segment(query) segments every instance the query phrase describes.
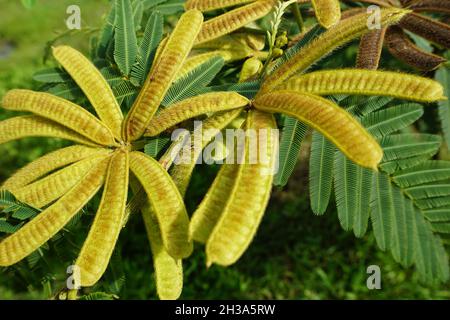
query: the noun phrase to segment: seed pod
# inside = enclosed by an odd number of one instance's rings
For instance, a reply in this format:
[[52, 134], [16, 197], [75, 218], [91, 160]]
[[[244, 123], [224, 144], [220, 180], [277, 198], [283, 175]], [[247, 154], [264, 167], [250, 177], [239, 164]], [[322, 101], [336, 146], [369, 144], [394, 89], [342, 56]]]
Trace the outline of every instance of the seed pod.
[[193, 45], [195, 39], [201, 27], [203, 20], [202, 14], [196, 10], [190, 10], [182, 15], [180, 19], [168, 40], [160, 56], [146, 80], [131, 110], [128, 115], [124, 129], [126, 138], [130, 141], [136, 140], [143, 135], [151, 119], [159, 107], [160, 104], [176, 75], [182, 66]]
[[[214, 131], [219, 132], [228, 125], [242, 113], [242, 109], [238, 109], [229, 111], [216, 114], [205, 120], [202, 126], [203, 135], [202, 136], [202, 148], [197, 148], [193, 147], [191, 150], [190, 160], [191, 160], [189, 164], [180, 164], [174, 166], [171, 172], [171, 176], [182, 196], [184, 197], [187, 188], [197, 161], [203, 150], [211, 141], [215, 136]], [[198, 133], [194, 130], [193, 134], [194, 138]]]
[[[239, 166], [233, 188], [228, 195], [228, 199], [220, 217], [207, 241], [206, 250], [208, 266], [214, 263], [225, 266], [231, 265], [237, 261], [245, 251], [253, 238], [256, 232], [266, 208], [270, 195], [273, 178], [272, 172], [276, 156], [274, 152], [274, 144], [278, 143], [273, 138], [271, 130], [276, 128], [276, 124], [272, 115], [262, 112], [253, 110], [249, 112], [247, 119], [247, 128], [257, 131], [257, 136], [261, 129], [267, 129], [268, 133], [266, 146], [267, 150], [268, 161], [264, 162], [259, 159], [258, 163], [253, 164], [248, 161], [251, 156], [250, 152], [256, 152], [250, 146], [251, 144], [247, 136], [245, 150], [246, 162]], [[258, 148], [262, 147], [260, 139], [258, 142]]]
[[315, 11], [316, 18], [321, 25], [327, 29], [338, 23], [341, 18], [340, 4], [338, 0], [311, 0], [312, 4]]
[[76, 145], [57, 150], [41, 157], [19, 170], [4, 183], [1, 188], [5, 189], [11, 192], [25, 186], [50, 172], [70, 164], [84, 159], [90, 156], [93, 156], [104, 152], [105, 149], [88, 147], [79, 145]]
[[199, 44], [219, 37], [232, 32], [250, 23], [263, 17], [269, 13], [277, 2], [277, 0], [259, 0], [239, 8], [233, 10], [209, 20], [204, 23], [200, 32], [197, 37], [196, 44]]
[[155, 136], [179, 123], [206, 113], [225, 111], [240, 108], [245, 106], [249, 103], [248, 99], [234, 92], [214, 92], [201, 95], [181, 101], [162, 111], [151, 120], [145, 135], [148, 136]]
[[103, 148], [103, 152], [96, 156], [93, 156], [75, 163], [48, 176], [31, 184], [14, 191], [13, 194], [18, 200], [37, 208], [42, 208], [64, 195], [77, 184], [92, 167], [103, 160], [109, 155], [111, 151]]
[[53, 47], [53, 54], [55, 58], [71, 76], [85, 94], [91, 103], [99, 117], [111, 130], [115, 138], [121, 140], [121, 129], [123, 118], [123, 114], [113, 93], [107, 82], [98, 69], [82, 54], [73, 48], [66, 46]]
[[450, 26], [446, 24], [440, 22], [429, 18], [419, 14], [411, 13], [403, 18], [400, 23], [401, 27], [410, 31], [428, 40], [443, 46], [448, 49], [450, 48]]
[[53, 121], [67, 127], [97, 143], [102, 145], [111, 146], [116, 144], [110, 129], [85, 109], [69, 101], [47, 93], [39, 92], [35, 92], [28, 90], [10, 90], [4, 97], [2, 101], [2, 107], [9, 110], [24, 111], [28, 111]]
[[359, 46], [358, 51], [356, 67], [361, 69], [365, 69], [374, 70], [378, 69], [379, 63], [381, 56], [384, 41], [387, 28], [385, 27], [380, 29], [374, 30], [362, 36]]
[[75, 264], [80, 268], [80, 282], [81, 286], [93, 286], [101, 278], [107, 267], [122, 227], [122, 222], [125, 210], [128, 191], [128, 185], [129, 165], [128, 153], [118, 149], [111, 158], [104, 189], [101, 201], [93, 223]]
[[437, 12], [450, 14], [450, 1], [446, 0], [420, 0], [422, 1], [417, 1], [413, 2], [409, 5], [409, 9], [410, 8], [416, 12]]
[[90, 146], [98, 146], [98, 145], [75, 132], [52, 121], [38, 116], [20, 116], [12, 118], [0, 122], [0, 144], [28, 137], [50, 137], [66, 139], [82, 144]]
[[361, 166], [377, 170], [377, 166], [381, 160], [383, 155], [383, 151], [374, 138], [368, 133], [364, 127], [346, 111], [330, 101], [320, 97], [305, 93], [298, 94], [296, 91], [277, 91], [263, 95], [254, 101], [254, 106], [259, 110], [275, 113], [280, 112], [295, 118], [305, 123], [321, 133], [332, 142], [351, 160]]
[[156, 160], [139, 152], [132, 152], [130, 155], [130, 168], [142, 185], [146, 192], [151, 206], [158, 220], [161, 231], [164, 246], [169, 254], [175, 259], [184, 258], [190, 255], [192, 251], [192, 243], [188, 239], [189, 218], [181, 196], [177, 188], [167, 172], [161, 166]]
[[152, 252], [157, 292], [160, 299], [165, 300], [177, 300], [181, 294], [183, 285], [183, 272], [182, 261], [179, 259], [175, 259], [167, 253], [163, 244], [162, 236], [158, 224], [157, 218], [152, 212], [148, 204], [142, 209], [142, 213]]
[[213, 183], [210, 187], [207, 193], [194, 213], [191, 218], [189, 233], [190, 239], [197, 241], [201, 243], [206, 243], [218, 221], [228, 200], [227, 194], [228, 196], [233, 189], [235, 184], [240, 165], [236, 164], [223, 164]]
[[262, 70], [263, 66], [262, 62], [258, 59], [253, 57], [254, 58], [247, 59], [243, 64], [239, 79], [239, 82], [244, 82], [254, 78], [258, 76], [259, 72]]
[[197, 9], [204, 12], [220, 9], [238, 5], [241, 4], [257, 1], [255, 0], [187, 0], [185, 6], [186, 10], [193, 9]]
[[304, 92], [319, 95], [344, 94], [377, 95], [382, 96], [390, 96], [405, 99], [418, 101], [429, 102], [445, 99], [442, 85], [438, 82], [427, 78], [413, 75], [394, 72], [354, 69], [340, 69], [338, 70], [331, 70], [314, 72], [306, 74], [302, 76], [292, 78], [284, 85], [281, 88], [285, 90], [293, 90], [302, 93]]
[[10, 266], [20, 261], [36, 250], [51, 238], [67, 224], [77, 212], [79, 212], [83, 207], [97, 192], [101, 187], [103, 183], [109, 159], [106, 159], [93, 167], [83, 178], [77, 185], [56, 202], [12, 235], [0, 242], [0, 266]]
[[445, 59], [437, 55], [423, 51], [409, 40], [406, 34], [402, 30], [402, 29], [396, 26], [391, 26], [386, 35], [387, 46], [391, 54], [406, 63], [420, 70], [428, 71], [429, 70], [433, 70], [439, 67], [442, 63], [446, 61]]
[[[323, 33], [314, 40], [297, 52], [292, 58], [288, 60], [264, 80], [260, 95], [280, 85], [293, 75], [303, 71], [313, 65], [316, 61], [342, 45], [354, 39], [359, 37], [368, 32], [367, 23], [368, 13], [362, 13], [340, 21], [337, 25]], [[381, 22], [382, 26], [386, 26], [397, 23], [403, 16], [409, 12], [408, 10], [393, 8], [381, 9]]]

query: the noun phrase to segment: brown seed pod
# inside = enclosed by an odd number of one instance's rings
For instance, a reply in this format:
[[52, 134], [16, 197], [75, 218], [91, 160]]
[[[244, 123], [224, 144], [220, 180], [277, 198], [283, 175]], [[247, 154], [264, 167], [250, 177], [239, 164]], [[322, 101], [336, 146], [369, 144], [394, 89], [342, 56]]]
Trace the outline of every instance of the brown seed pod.
[[443, 23], [415, 13], [410, 13], [403, 18], [400, 23], [400, 26], [428, 40], [445, 47], [450, 49], [450, 26]]
[[380, 29], [372, 31], [362, 36], [359, 47], [356, 64], [357, 68], [374, 70], [378, 69], [379, 63], [381, 56], [383, 45], [387, 27], [385, 27]]
[[412, 66], [420, 70], [428, 71], [429, 70], [434, 70], [447, 60], [437, 55], [436, 55], [423, 51], [411, 42], [407, 36], [400, 27], [393, 26], [388, 29], [386, 36], [387, 47], [392, 55]]

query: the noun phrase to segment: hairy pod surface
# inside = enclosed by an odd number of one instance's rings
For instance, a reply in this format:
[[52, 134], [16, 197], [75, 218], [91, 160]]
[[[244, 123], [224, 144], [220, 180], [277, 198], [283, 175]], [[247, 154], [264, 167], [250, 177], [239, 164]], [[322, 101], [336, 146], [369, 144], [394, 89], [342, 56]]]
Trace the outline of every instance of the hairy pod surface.
[[90, 229], [88, 237], [85, 241], [78, 258], [75, 264], [80, 268], [80, 281], [81, 286], [93, 286], [101, 278], [107, 267], [122, 228], [122, 222], [126, 206], [128, 191], [129, 167], [129, 161], [128, 152], [118, 150], [113, 155], [110, 162], [101, 201], [93, 223]]
[[338, 23], [341, 18], [341, 14], [339, 0], [311, 0], [315, 13], [317, 19], [320, 24], [325, 28], [329, 28]]
[[207, 113], [225, 111], [244, 107], [249, 103], [248, 99], [234, 92], [212, 92], [184, 100], [173, 105], [157, 114], [150, 122], [145, 135], [148, 136], [155, 136], [179, 123], [187, 120]]
[[124, 128], [126, 138], [130, 141], [134, 141], [142, 136], [151, 119], [155, 113], [178, 72], [181, 68], [192, 47], [203, 22], [203, 17], [200, 11], [196, 10], [190, 10], [182, 15], [161, 53], [161, 55], [149, 74], [127, 118], [126, 124]]
[[419, 1], [416, 1], [410, 4], [409, 8], [413, 9], [416, 12], [438, 12], [450, 14], [450, 2], [446, 0], [423, 0]]
[[218, 221], [226, 204], [228, 199], [227, 195], [229, 195], [233, 189], [236, 180], [240, 165], [236, 164], [223, 164], [219, 172], [210, 188], [191, 218], [189, 233], [190, 239], [197, 241], [201, 243], [206, 243]]
[[[368, 13], [361, 13], [343, 20], [333, 27], [329, 29], [296, 53], [292, 58], [288, 60], [275, 71], [267, 77], [263, 83], [261, 94], [267, 92], [269, 89], [277, 87], [293, 75], [304, 71], [312, 65], [319, 59], [328, 54], [340, 46], [352, 40], [361, 36], [369, 31], [367, 25]], [[387, 26], [396, 23], [409, 12], [408, 10], [393, 8], [381, 9], [381, 22], [382, 26]]]
[[99, 146], [92, 141], [71, 130], [52, 121], [38, 116], [30, 115], [32, 116], [20, 116], [8, 119], [0, 122], [0, 144], [28, 137], [46, 137], [59, 138], [73, 141], [82, 144], [90, 146]]
[[36, 208], [42, 208], [61, 197], [75, 186], [91, 168], [107, 157], [112, 151], [103, 148], [103, 151], [97, 155], [89, 157], [73, 164], [35, 182], [16, 190], [12, 191], [15, 197], [20, 201], [28, 204]]
[[157, 217], [161, 231], [164, 246], [169, 254], [176, 259], [184, 258], [190, 255], [193, 249], [192, 244], [188, 239], [189, 218], [181, 196], [175, 184], [165, 169], [154, 159], [140, 152], [132, 152], [130, 155], [130, 168], [142, 185], [147, 194], [152, 209]]
[[403, 18], [400, 23], [400, 26], [420, 36], [433, 42], [443, 46], [448, 49], [450, 48], [450, 25], [429, 18], [419, 14], [414, 13], [410, 13]]
[[378, 69], [379, 63], [381, 56], [384, 41], [387, 27], [385, 27], [380, 29], [374, 30], [362, 36], [359, 45], [356, 64], [357, 68], [374, 70]]
[[281, 88], [283, 89], [320, 95], [337, 94], [349, 94], [389, 96], [417, 101], [430, 102], [445, 99], [442, 85], [438, 82], [430, 79], [418, 76], [393, 72], [358, 69], [339, 69], [313, 72], [298, 77], [294, 77], [289, 80]]
[[[184, 164], [175, 165], [171, 171], [171, 176], [178, 188], [182, 196], [184, 197], [194, 169], [196, 165], [197, 160], [203, 151], [203, 150], [211, 141], [216, 135], [219, 132], [227, 126], [242, 113], [242, 109], [237, 109], [235, 110], [218, 113], [210, 117], [203, 122], [202, 129], [203, 133], [202, 137], [202, 147], [198, 148], [192, 147], [190, 156], [191, 162], [188, 164]], [[193, 135], [199, 134], [194, 130]]]
[[61, 198], [51, 206], [42, 212], [36, 217], [16, 232], [0, 242], [0, 266], [8, 266], [17, 263], [36, 250], [52, 237], [65, 226], [76, 213], [80, 211], [83, 207], [97, 192], [103, 184], [106, 171], [109, 160], [108, 158], [93, 167], [83, 178], [80, 182]]
[[277, 2], [277, 0], [259, 0], [239, 8], [235, 9], [205, 22], [197, 38], [196, 45], [219, 37], [232, 32], [244, 26], [253, 21], [260, 19], [269, 13]]
[[101, 145], [111, 146], [115, 144], [114, 137], [108, 127], [85, 109], [69, 101], [47, 93], [16, 89], [8, 92], [4, 97], [2, 101], [2, 107], [9, 110], [22, 111], [28, 111], [40, 116], [54, 121], [73, 130], [78, 133]]
[[227, 266], [236, 262], [242, 255], [248, 247], [256, 232], [266, 208], [270, 196], [276, 153], [275, 147], [277, 143], [270, 131], [276, 128], [276, 124], [273, 116], [267, 113], [251, 110], [248, 115], [246, 127], [250, 129], [255, 130], [259, 133], [262, 128], [268, 130], [267, 135], [265, 138], [267, 142], [265, 146], [261, 146], [261, 139], [259, 139], [257, 148], [267, 148], [267, 161], [261, 161], [261, 159], [254, 164], [249, 162], [250, 152], [250, 142], [248, 136], [245, 145], [245, 152], [246, 162], [240, 165], [237, 174], [233, 187], [228, 196], [227, 202], [223, 209], [220, 217], [207, 241], [206, 247], [207, 261], [207, 265], [216, 264]]
[[418, 47], [412, 42], [409, 39], [400, 27], [393, 26], [388, 29], [386, 36], [386, 40], [388, 49], [391, 54], [400, 60], [420, 70], [428, 71], [429, 70], [433, 70], [439, 67], [446, 59], [434, 54], [426, 52]]
[[258, 0], [187, 0], [185, 6], [186, 10], [193, 9], [197, 9], [204, 12], [224, 8], [230, 7], [251, 2], [254, 2]]
[[57, 150], [39, 158], [19, 170], [7, 180], [4, 183], [1, 188], [5, 189], [13, 193], [14, 191], [31, 183], [50, 172], [86, 158], [92, 156], [103, 153], [105, 150], [102, 148], [95, 148], [78, 145], [74, 145], [63, 149]]
[[53, 47], [53, 54], [56, 60], [60, 63], [86, 95], [91, 103], [100, 119], [110, 128], [115, 138], [121, 140], [121, 134], [123, 115], [114, 94], [106, 81], [98, 69], [82, 54], [73, 48], [66, 46]]
[[377, 142], [366, 130], [361, 124], [346, 111], [330, 101], [320, 97], [306, 93], [300, 93], [285, 90], [287, 91], [277, 91], [263, 95], [254, 101], [254, 106], [260, 110], [273, 113], [280, 112], [295, 118], [307, 124], [321, 133], [338, 147], [348, 158], [361, 166], [377, 170], [377, 167], [383, 156], [383, 151]]
[[164, 246], [161, 233], [156, 216], [154, 216], [148, 204], [142, 208], [142, 213], [146, 229], [149, 240], [153, 258], [153, 263], [155, 271], [155, 276], [157, 292], [160, 299], [165, 300], [177, 300], [181, 294], [183, 286], [183, 272], [182, 261], [179, 259], [175, 259], [170, 255], [169, 255]]

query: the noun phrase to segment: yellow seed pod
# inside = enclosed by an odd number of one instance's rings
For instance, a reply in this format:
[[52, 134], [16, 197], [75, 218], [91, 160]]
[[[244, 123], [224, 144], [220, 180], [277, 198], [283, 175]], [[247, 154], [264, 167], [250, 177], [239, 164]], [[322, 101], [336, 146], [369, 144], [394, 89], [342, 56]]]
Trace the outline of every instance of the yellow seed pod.
[[107, 167], [110, 159], [106, 159], [96, 165], [85, 175], [81, 181], [60, 199], [16, 232], [0, 242], [0, 266], [10, 266], [20, 261], [36, 250], [63, 228], [73, 217], [76, 213], [80, 211], [87, 202], [96, 194], [103, 184]]
[[240, 165], [236, 164], [223, 164], [218, 174], [210, 188], [191, 218], [189, 233], [190, 239], [197, 241], [201, 243], [206, 243], [209, 238], [221, 215], [224, 207], [226, 206], [228, 199], [227, 195], [231, 194], [235, 184]]
[[55, 58], [71, 76], [85, 94], [91, 103], [99, 117], [111, 130], [115, 138], [121, 140], [121, 130], [123, 118], [123, 114], [113, 93], [107, 82], [98, 69], [82, 54], [73, 48], [66, 46], [53, 47], [53, 54]]
[[0, 144], [6, 143], [10, 141], [16, 140], [29, 137], [50, 137], [66, 139], [82, 144], [90, 146], [99, 146], [92, 141], [71, 130], [52, 121], [38, 116], [20, 116], [12, 118], [0, 122]]
[[383, 156], [383, 151], [376, 141], [356, 119], [352, 117], [349, 113], [337, 105], [326, 99], [306, 93], [298, 93], [294, 91], [276, 91], [261, 96], [254, 101], [254, 106], [259, 110], [276, 113], [280, 112], [296, 118], [320, 132], [328, 139], [332, 142], [352, 161], [361, 166], [377, 170], [377, 167]]
[[[277, 144], [271, 131], [276, 128], [275, 118], [270, 114], [253, 110], [248, 115], [246, 126], [260, 136], [256, 150], [247, 135], [245, 146], [246, 163], [239, 165], [233, 188], [229, 193], [227, 202], [218, 221], [208, 239], [206, 245], [207, 265], [214, 263], [225, 266], [235, 263], [247, 249], [256, 232], [266, 208], [270, 195], [273, 178], [273, 172], [276, 156], [275, 148]], [[255, 151], [259, 153], [259, 148], [266, 148], [267, 162], [260, 159], [254, 163], [249, 161]], [[267, 129], [266, 144], [261, 143], [261, 129]]]
[[39, 158], [19, 170], [7, 180], [4, 183], [1, 188], [8, 190], [11, 192], [25, 186], [50, 172], [70, 164], [81, 160], [104, 152], [104, 149], [100, 148], [95, 148], [79, 145], [76, 145], [57, 150]]
[[197, 9], [204, 12], [220, 9], [247, 3], [251, 2], [255, 2], [257, 0], [187, 0], [185, 6], [186, 10], [193, 9]]
[[[370, 31], [367, 27], [368, 13], [361, 13], [348, 18], [341, 21], [336, 25], [328, 30], [297, 52], [292, 58], [288, 60], [264, 80], [260, 94], [262, 94], [280, 85], [293, 75], [303, 71], [311, 66], [319, 59], [337, 48], [350, 41], [361, 36]], [[396, 8], [387, 8], [381, 10], [381, 18], [380, 22], [382, 26], [386, 26], [397, 23], [410, 11]]]
[[277, 0], [259, 0], [242, 7], [233, 10], [205, 22], [197, 38], [196, 45], [219, 37], [232, 32], [250, 23], [263, 17], [269, 13], [277, 2]]
[[189, 218], [181, 196], [177, 188], [167, 172], [156, 160], [140, 152], [132, 152], [130, 155], [130, 168], [142, 185], [146, 192], [152, 209], [155, 213], [160, 227], [164, 246], [169, 254], [175, 259], [188, 257], [192, 252], [192, 243], [188, 239]]
[[339, 0], [311, 0], [315, 13], [317, 19], [320, 24], [325, 28], [329, 28], [338, 23], [341, 17], [341, 14]]
[[259, 74], [263, 67], [263, 63], [258, 59], [253, 57], [254, 58], [247, 59], [243, 64], [239, 79], [239, 82], [243, 82], [256, 78]]
[[157, 62], [153, 67], [142, 88], [131, 110], [128, 115], [124, 129], [125, 131], [124, 135], [129, 141], [133, 141], [139, 138], [143, 135], [148, 124], [155, 113], [176, 75], [181, 68], [192, 47], [203, 22], [203, 17], [200, 11], [196, 10], [190, 10], [182, 15], [166, 44]]
[[129, 164], [128, 153], [118, 149], [112, 157], [110, 163], [100, 204], [93, 223], [75, 264], [79, 267], [80, 273], [80, 286], [93, 286], [101, 278], [107, 267], [122, 227], [122, 222], [125, 210], [128, 192]]
[[71, 129], [80, 134], [99, 144], [109, 146], [115, 145], [114, 137], [110, 129], [85, 109], [69, 101], [47, 93], [16, 89], [8, 92], [4, 97], [2, 101], [2, 107], [9, 110], [22, 111], [28, 111], [56, 122]]
[[314, 72], [290, 79], [280, 88], [295, 91], [302, 93], [305, 92], [313, 94], [322, 95], [343, 94], [364, 95], [391, 96], [402, 99], [406, 99], [426, 102], [430, 102], [445, 99], [443, 87], [439, 82], [426, 78], [414, 75], [393, 72], [358, 69], [342, 69], [338, 70], [330, 70]]
[[59, 198], [73, 188], [93, 166], [101, 161], [110, 154], [110, 150], [104, 149], [101, 154], [87, 158], [60, 170], [50, 175], [31, 184], [16, 190], [11, 191], [18, 200], [28, 204], [36, 208], [42, 208]]
[[243, 44], [247, 45], [247, 46], [256, 51], [260, 51], [264, 49], [266, 42], [265, 36], [263, 35], [251, 34], [244, 33], [240, 34], [235, 34], [231, 35], [232, 37]]
[[177, 103], [162, 111], [152, 119], [146, 132], [146, 136], [155, 136], [167, 129], [172, 127], [177, 124], [187, 120], [207, 113], [214, 112], [225, 111], [240, 108], [245, 106], [249, 103], [248, 99], [234, 92], [213, 92], [187, 99]]
[[164, 246], [160, 229], [159, 228], [157, 219], [152, 212], [148, 204], [142, 209], [142, 213], [145, 225], [151, 248], [155, 273], [156, 286], [158, 295], [161, 300], [177, 300], [181, 294], [183, 286], [183, 272], [182, 261], [179, 259], [175, 259], [169, 255]]
[[[235, 119], [242, 113], [242, 109], [238, 109], [230, 111], [215, 114], [204, 121], [202, 127], [202, 148], [192, 148], [190, 158], [191, 160], [189, 164], [181, 164], [175, 165], [171, 171], [171, 176], [182, 196], [184, 196], [197, 161], [203, 150], [211, 141], [215, 137], [216, 133], [220, 131], [230, 124]], [[193, 136], [195, 137], [197, 133], [194, 129]]]

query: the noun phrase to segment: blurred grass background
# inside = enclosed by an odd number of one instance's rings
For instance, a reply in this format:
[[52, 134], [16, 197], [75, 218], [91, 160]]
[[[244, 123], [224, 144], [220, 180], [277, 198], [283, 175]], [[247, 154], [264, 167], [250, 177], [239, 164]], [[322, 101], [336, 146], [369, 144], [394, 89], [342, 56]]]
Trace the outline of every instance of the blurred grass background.
[[[360, 240], [341, 229], [333, 206], [321, 217], [314, 216], [309, 208], [307, 181], [307, 165], [305, 161], [300, 161], [295, 175], [284, 190], [274, 190], [270, 204], [256, 238], [242, 259], [232, 267], [224, 268], [216, 266], [206, 269], [203, 248], [197, 245], [194, 255], [184, 263], [185, 273], [185, 285], [182, 298], [189, 299], [431, 299], [450, 299], [450, 285], [425, 285], [420, 283], [413, 269], [405, 269], [394, 262], [389, 253], [379, 251], [370, 233]], [[61, 36], [58, 42], [72, 45], [85, 51], [89, 43], [89, 31], [95, 31], [101, 24], [109, 5], [108, 1], [39, 0], [37, 5], [31, 9], [25, 9], [18, 0], [0, 0], [0, 97], [10, 88], [37, 88], [32, 79], [33, 73], [45, 67], [43, 59], [47, 42]], [[114, 292], [122, 299], [156, 299], [150, 250], [140, 217], [134, 216], [122, 233], [115, 258], [98, 290]], [[53, 256], [50, 250], [39, 268], [31, 270], [24, 263], [0, 273], [0, 299], [46, 299], [64, 286], [64, 262]], [[28, 139], [1, 146], [0, 169], [0, 182], [21, 166], [44, 153], [60, 147], [64, 142], [42, 139]], [[195, 175], [188, 196], [188, 208], [194, 208], [200, 200], [215, 173], [215, 168], [208, 168], [206, 172]], [[67, 5], [80, 5], [83, 23], [81, 32], [67, 34], [65, 23]], [[368, 290], [366, 286], [366, 267], [374, 264], [380, 266], [382, 273], [382, 290]], [[66, 235], [61, 243], [74, 243], [75, 254], [87, 232], [92, 216], [88, 214], [82, 220], [84, 233]], [[1, 109], [0, 120], [10, 115]], [[121, 278], [118, 274], [124, 274], [126, 278]], [[53, 65], [51, 59], [46, 65]]]

